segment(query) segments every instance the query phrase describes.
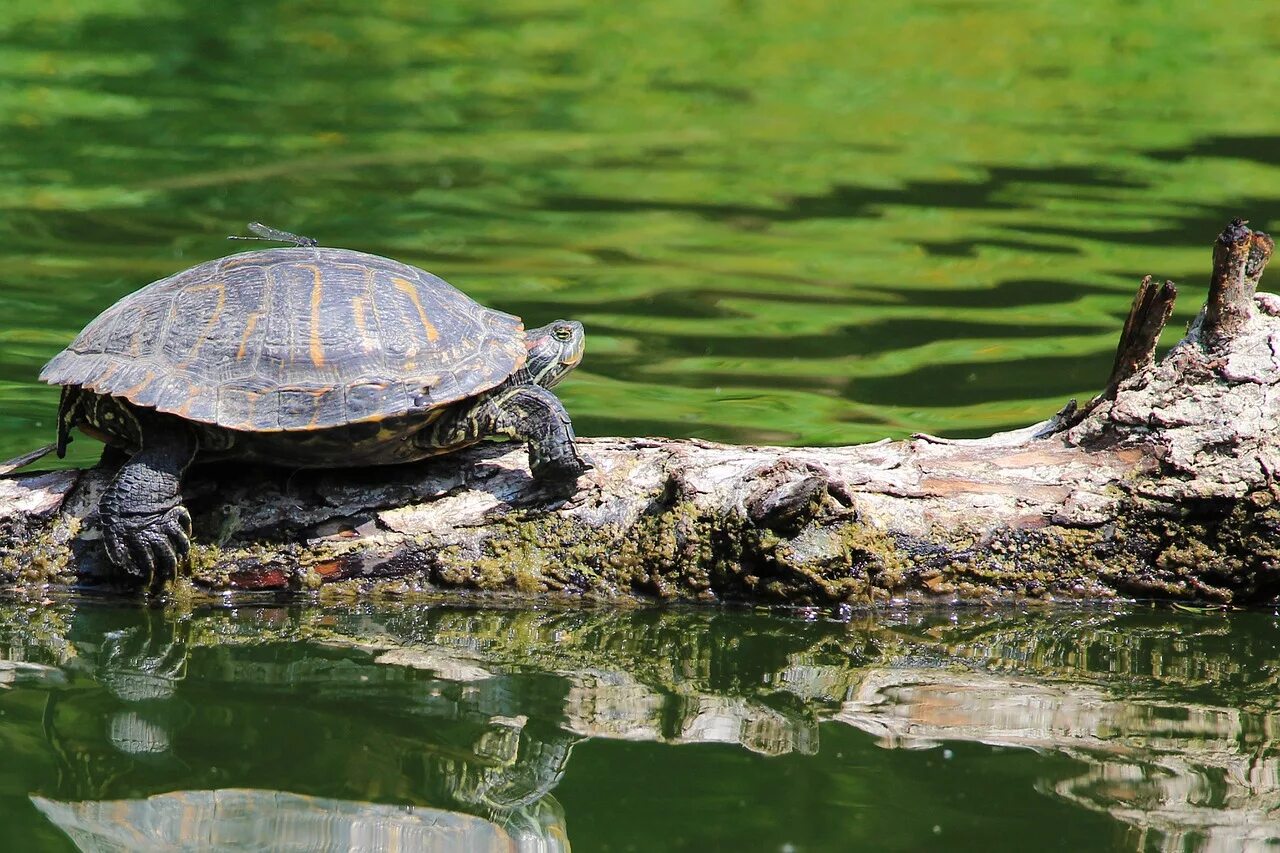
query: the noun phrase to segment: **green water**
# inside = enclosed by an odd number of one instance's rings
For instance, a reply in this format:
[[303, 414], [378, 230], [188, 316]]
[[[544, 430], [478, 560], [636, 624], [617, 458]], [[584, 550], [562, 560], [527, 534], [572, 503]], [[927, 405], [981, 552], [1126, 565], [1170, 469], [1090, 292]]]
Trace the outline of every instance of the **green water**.
[[0, 17], [0, 458], [48, 440], [57, 394], [35, 383], [38, 368], [104, 307], [148, 281], [229, 251], [223, 237], [253, 219], [429, 267], [484, 301], [538, 323], [569, 314], [588, 326], [588, 359], [562, 393], [582, 435], [647, 433], [738, 441], [840, 444], [911, 433], [972, 434], [1034, 422], [1103, 382], [1121, 316], [1142, 273], [1173, 277], [1185, 285], [1179, 320], [1191, 315], [1207, 278], [1209, 241], [1233, 214], [1265, 227], [1280, 204], [1280, 87], [1280, 21], [1264, 3], [1231, 8], [1196, 2], [842, 2], [498, 0], [487, 2], [224, 0], [6, 0]]
[[[499, 0], [483, 3], [347, 0], [8, 0], [0, 5], [0, 459], [50, 441], [57, 392], [34, 381], [41, 365], [104, 307], [147, 282], [231, 250], [223, 238], [254, 219], [430, 268], [485, 302], [538, 323], [569, 315], [588, 327], [587, 359], [560, 391], [582, 435], [645, 433], [736, 441], [840, 444], [923, 431], [961, 436], [1032, 423], [1100, 385], [1136, 280], [1148, 272], [1179, 281], [1183, 296], [1167, 344], [1204, 294], [1211, 237], [1235, 214], [1266, 229], [1280, 207], [1280, 20], [1267, 5], [1165, 2], [843, 2]], [[1134, 612], [891, 614], [853, 623], [730, 613], [577, 613], [249, 608], [183, 615], [123, 606], [67, 603], [0, 609], [0, 850], [71, 849], [65, 833], [187, 830], [189, 838], [436, 837], [475, 850], [515, 838], [518, 849], [635, 850], [1241, 850], [1280, 836], [1274, 618]], [[92, 441], [78, 441], [71, 463], [93, 459]]]
[[[0, 609], [0, 849], [71, 850], [65, 831], [91, 850], [92, 839], [112, 839], [136, 850], [139, 837], [268, 841], [273, 849], [340, 849], [357, 837], [376, 850], [399, 833], [408, 849], [586, 851], [1247, 850], [1280, 840], [1276, 617], [1268, 614], [1183, 614], [1149, 610], [889, 612], [840, 620], [814, 613], [808, 620], [732, 611], [495, 611], [421, 607], [246, 607], [185, 612], [74, 601]], [[483, 846], [504, 833], [513, 847]]]

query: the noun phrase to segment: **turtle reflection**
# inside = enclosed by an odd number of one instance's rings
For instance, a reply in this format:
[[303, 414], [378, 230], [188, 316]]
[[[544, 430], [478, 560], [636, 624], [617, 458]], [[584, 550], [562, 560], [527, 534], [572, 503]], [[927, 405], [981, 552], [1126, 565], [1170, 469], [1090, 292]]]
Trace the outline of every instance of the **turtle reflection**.
[[171, 750], [171, 731], [180, 727], [190, 715], [189, 706], [174, 697], [185, 670], [191, 614], [176, 616], [155, 608], [148, 608], [137, 614], [123, 608], [81, 610], [73, 620], [70, 635], [79, 653], [76, 660], [83, 674], [99, 683], [119, 703], [106, 715], [108, 740], [118, 752], [141, 759], [163, 757]]
[[[65, 633], [73, 652], [61, 668], [74, 676], [69, 689], [49, 691], [43, 716], [44, 734], [58, 759], [59, 781], [37, 803], [43, 812], [84, 844], [126, 844], [137, 827], [174, 813], [191, 820], [222, 821], [231, 803], [279, 804], [277, 819], [308, 833], [309, 815], [329, 810], [353, 832], [419, 835], [430, 830], [465, 837], [536, 840], [535, 850], [557, 850], [564, 835], [562, 810], [548, 794], [562, 775], [576, 735], [531, 721], [519, 712], [521, 690], [492, 677], [476, 683], [446, 681], [410, 667], [386, 666], [362, 649], [276, 644], [209, 644], [197, 617], [158, 609], [145, 612], [92, 607], [78, 610]], [[278, 763], [293, 778], [329, 780], [318, 799], [260, 790], [230, 794], [219, 784], [229, 778], [260, 778]], [[343, 755], [370, 756], [339, 773], [331, 765], [334, 756], [304, 745], [340, 741]], [[347, 713], [354, 698], [386, 709], [372, 725]], [[145, 799], [119, 797], [135, 790], [168, 791], [193, 784], [199, 788]], [[414, 804], [405, 806], [375, 805], [363, 801], [370, 794]], [[271, 830], [254, 824], [246, 832]]]
[[481, 817], [418, 806], [397, 806], [327, 799], [275, 791], [229, 789], [173, 792], [139, 800], [62, 802], [32, 796], [33, 804], [84, 851], [128, 850], [143, 851], [206, 849], [289, 849], [337, 853], [353, 850], [426, 850], [464, 853], [555, 853], [569, 850], [558, 830], [562, 817], [549, 802], [527, 815], [530, 821], [505, 828]]

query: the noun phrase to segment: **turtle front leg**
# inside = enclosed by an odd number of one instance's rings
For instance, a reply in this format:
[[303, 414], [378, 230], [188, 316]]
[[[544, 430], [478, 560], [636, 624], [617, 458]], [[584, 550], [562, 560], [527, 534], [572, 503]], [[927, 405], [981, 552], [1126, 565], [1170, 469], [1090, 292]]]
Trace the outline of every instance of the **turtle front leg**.
[[190, 552], [191, 517], [181, 502], [181, 479], [196, 454], [198, 443], [192, 431], [181, 423], [167, 423], [162, 426], [144, 424], [142, 430], [142, 448], [125, 462], [98, 502], [106, 550], [110, 561], [127, 576], [154, 585], [176, 574], [180, 565], [184, 564]]
[[570, 417], [558, 398], [547, 389], [537, 386], [522, 386], [497, 402], [498, 419], [494, 432], [527, 442], [531, 472], [537, 478], [564, 480], [575, 480], [592, 467], [578, 451]]
[[545, 388], [531, 385], [521, 385], [498, 394], [484, 396], [471, 405], [459, 409], [437, 422], [429, 432], [428, 441], [433, 447], [446, 448], [473, 443], [487, 436], [502, 435], [527, 443], [531, 471], [535, 478], [572, 481], [592, 467], [578, 450], [570, 417], [557, 397]]

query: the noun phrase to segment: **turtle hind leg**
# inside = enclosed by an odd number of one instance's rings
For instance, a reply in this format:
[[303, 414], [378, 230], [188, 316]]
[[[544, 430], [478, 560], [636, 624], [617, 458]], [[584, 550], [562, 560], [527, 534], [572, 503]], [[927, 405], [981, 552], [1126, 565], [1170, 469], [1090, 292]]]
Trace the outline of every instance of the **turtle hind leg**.
[[532, 385], [518, 385], [498, 393], [482, 396], [471, 404], [454, 409], [427, 429], [419, 441], [428, 447], [445, 448], [464, 446], [490, 436], [501, 435], [527, 442], [531, 471], [536, 479], [573, 480], [592, 467], [577, 449], [571, 421], [559, 399], [547, 389]]
[[112, 563], [127, 577], [154, 586], [175, 575], [190, 555], [191, 517], [181, 502], [181, 482], [183, 474], [194, 458], [198, 444], [193, 432], [182, 423], [141, 424], [142, 448], [125, 462], [104, 492], [99, 504], [99, 513], [107, 555]]

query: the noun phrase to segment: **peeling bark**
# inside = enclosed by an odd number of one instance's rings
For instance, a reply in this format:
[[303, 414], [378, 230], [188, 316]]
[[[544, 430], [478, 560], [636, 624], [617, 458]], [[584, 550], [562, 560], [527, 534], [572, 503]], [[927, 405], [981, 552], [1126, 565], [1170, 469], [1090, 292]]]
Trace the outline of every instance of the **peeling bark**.
[[[1154, 346], [1172, 309], [1176, 288], [1144, 279], [1121, 337], [1113, 370], [1104, 391], [1081, 410], [1072, 405], [1045, 423], [983, 439], [955, 441], [926, 436], [841, 448], [750, 447], [671, 439], [603, 438], [581, 440], [596, 466], [567, 498], [530, 479], [523, 449], [493, 444], [417, 465], [360, 471], [194, 471], [186, 487], [198, 545], [189, 583], [197, 590], [318, 590], [321, 596], [418, 594], [451, 590], [605, 598], [633, 596], [704, 600], [731, 598], [784, 602], [871, 602], [907, 595], [953, 598], [1147, 596], [1234, 603], [1269, 601], [1280, 595], [1280, 516], [1273, 474], [1280, 465], [1280, 321], [1274, 296], [1253, 293], [1274, 244], [1237, 219], [1217, 238], [1210, 300], [1185, 339], [1156, 364]], [[108, 474], [92, 470], [0, 475], [0, 580], [10, 584], [92, 583], [104, 566], [93, 511]]]

